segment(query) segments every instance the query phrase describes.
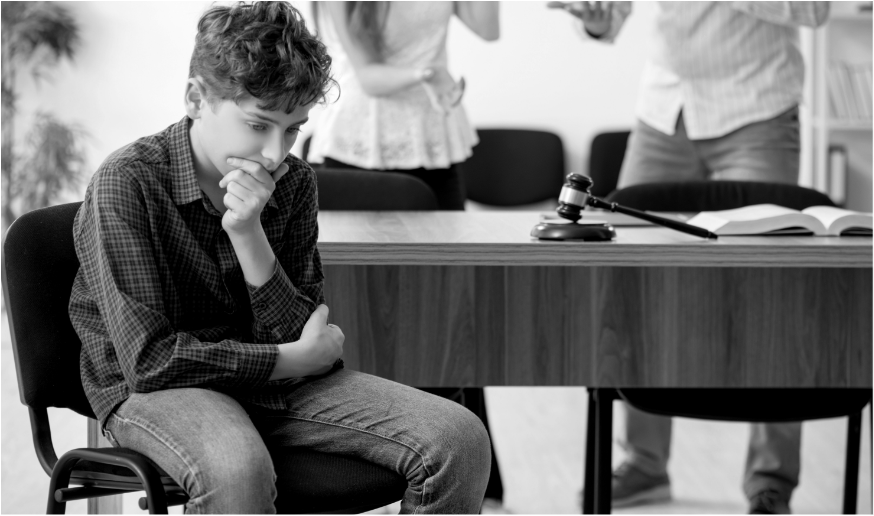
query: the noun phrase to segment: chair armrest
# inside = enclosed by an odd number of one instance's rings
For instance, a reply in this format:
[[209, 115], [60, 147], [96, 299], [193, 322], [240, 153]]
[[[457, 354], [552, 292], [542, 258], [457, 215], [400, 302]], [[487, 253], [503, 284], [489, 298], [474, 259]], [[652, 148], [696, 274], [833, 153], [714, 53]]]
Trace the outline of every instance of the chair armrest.
[[[148, 493], [163, 493], [164, 491], [159, 472], [145, 456], [124, 448], [78, 448], [65, 453], [57, 462], [52, 473], [52, 485], [61, 485], [66, 486], [72, 471], [80, 460], [85, 460], [97, 463], [119, 466], [130, 469], [139, 479]], [[152, 509], [153, 513], [167, 513], [166, 499], [161, 496], [155, 498]]]

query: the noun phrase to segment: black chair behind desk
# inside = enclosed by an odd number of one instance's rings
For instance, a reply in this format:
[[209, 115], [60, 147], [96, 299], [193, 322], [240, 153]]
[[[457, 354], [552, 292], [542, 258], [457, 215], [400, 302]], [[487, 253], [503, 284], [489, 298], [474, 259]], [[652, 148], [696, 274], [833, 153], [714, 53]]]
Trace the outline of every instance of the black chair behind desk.
[[[79, 266], [73, 243], [72, 224], [80, 203], [71, 203], [34, 211], [22, 216], [10, 226], [4, 245], [2, 267], [3, 288], [22, 403], [28, 407], [34, 444], [40, 464], [50, 477], [47, 513], [64, 513], [67, 501], [95, 498], [145, 490], [147, 496], [140, 500], [140, 507], [154, 513], [167, 513], [168, 505], [182, 505], [189, 499], [183, 489], [146, 456], [125, 448], [83, 448], [71, 450], [58, 459], [53, 447], [47, 407], [67, 408], [93, 420], [95, 416], [86, 398], [79, 375], [80, 342], [70, 322], [68, 311], [71, 287]], [[368, 462], [296, 448], [281, 451], [289, 455], [280, 462], [286, 469], [276, 468], [279, 496], [275, 503], [279, 513], [332, 513], [363, 512], [389, 504], [401, 498], [407, 486], [406, 480], [393, 472]]]
[[522, 129], [479, 129], [477, 133], [480, 141], [473, 149], [473, 155], [461, 165], [468, 199], [482, 204], [505, 207], [531, 204], [550, 199], [556, 199], [563, 183], [565, 172], [565, 160], [562, 140], [558, 135], [545, 131]]
[[304, 141], [302, 147], [301, 154], [300, 158], [304, 160], [304, 161], [308, 161], [307, 159], [311, 142], [311, 136], [307, 136]]
[[319, 210], [372, 211], [438, 210], [438, 202], [434, 193], [425, 182], [413, 176], [401, 173], [372, 171], [355, 169], [341, 169], [315, 168], [318, 184]]
[[[716, 420], [758, 422], [787, 422], [849, 416], [843, 507], [844, 513], [854, 513], [856, 506], [861, 430], [862, 410], [871, 401], [872, 389], [717, 389], [695, 388], [660, 389], [646, 388], [593, 388], [589, 390], [584, 498], [583, 513], [609, 513], [611, 509], [612, 401], [619, 399], [643, 411], [661, 415]], [[795, 185], [736, 181], [696, 181], [686, 182], [642, 184], [615, 191], [606, 200], [641, 210], [673, 212], [694, 212], [730, 209], [752, 204], [769, 203], [800, 209], [816, 205], [834, 206], [833, 202], [822, 193]]]
[[605, 197], [616, 189], [626, 149], [630, 131], [617, 131], [615, 132], [606, 132], [598, 134], [591, 140], [588, 164], [588, 176], [592, 178], [593, 184], [591, 191], [592, 195], [599, 197]]

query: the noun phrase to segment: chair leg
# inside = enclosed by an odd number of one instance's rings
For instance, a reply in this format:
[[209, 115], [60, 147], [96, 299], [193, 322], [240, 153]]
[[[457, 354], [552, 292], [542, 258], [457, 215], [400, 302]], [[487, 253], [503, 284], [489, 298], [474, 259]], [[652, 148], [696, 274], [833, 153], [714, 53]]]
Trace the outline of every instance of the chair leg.
[[587, 419], [586, 442], [584, 474], [583, 504], [582, 509], [583, 514], [594, 514], [595, 494], [595, 482], [596, 438], [597, 388], [587, 388], [588, 394]]
[[80, 459], [74, 457], [62, 456], [54, 466], [50, 479], [46, 514], [65, 514], [66, 502], [61, 502], [56, 499], [55, 494], [57, 490], [69, 487], [69, 481], [73, 469]]
[[856, 513], [857, 505], [857, 494], [861, 433], [862, 411], [849, 415], [847, 438], [847, 446], [845, 472], [844, 480], [843, 514], [852, 514]]
[[595, 512], [599, 514], [610, 514], [612, 507], [612, 415], [613, 401], [616, 397], [616, 389], [602, 388], [597, 391], [596, 439], [595, 492]]

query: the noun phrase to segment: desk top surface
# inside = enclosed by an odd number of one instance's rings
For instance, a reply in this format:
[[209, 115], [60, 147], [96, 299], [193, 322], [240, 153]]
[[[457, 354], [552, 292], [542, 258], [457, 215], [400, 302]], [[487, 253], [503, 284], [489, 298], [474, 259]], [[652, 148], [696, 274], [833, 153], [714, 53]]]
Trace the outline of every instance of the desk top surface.
[[319, 214], [319, 249], [324, 264], [387, 265], [524, 265], [617, 266], [798, 267], [872, 267], [872, 237], [760, 236], [726, 236], [712, 241], [657, 226], [628, 226], [629, 218], [609, 213], [592, 214], [591, 219], [616, 223], [616, 240], [609, 242], [542, 241], [530, 236], [530, 231], [540, 220], [540, 212], [525, 211], [451, 212], [374, 212], [326, 211]]

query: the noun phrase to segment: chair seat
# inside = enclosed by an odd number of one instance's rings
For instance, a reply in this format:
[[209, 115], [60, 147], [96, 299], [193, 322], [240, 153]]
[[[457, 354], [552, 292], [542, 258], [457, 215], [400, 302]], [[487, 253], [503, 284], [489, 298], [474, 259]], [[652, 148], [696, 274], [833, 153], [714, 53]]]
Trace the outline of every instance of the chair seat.
[[[355, 458], [323, 453], [303, 448], [291, 447], [277, 452], [284, 455], [281, 459], [274, 454], [277, 476], [278, 496], [275, 502], [278, 512], [288, 514], [306, 513], [361, 512], [390, 504], [402, 498], [408, 482], [401, 476], [392, 471], [372, 463]], [[124, 490], [141, 490], [143, 486], [132, 471], [124, 467], [81, 460], [71, 474], [71, 484], [98, 487], [106, 487]], [[145, 457], [148, 462], [157, 470], [168, 494], [184, 492], [171, 477], [151, 460]], [[100, 448], [108, 455], [143, 456], [137, 452], [126, 448]]]
[[289, 447], [283, 450], [287, 455], [284, 460], [274, 460], [277, 477], [278, 495], [275, 503], [277, 512], [285, 514], [347, 512], [362, 512], [387, 505], [401, 499], [407, 487], [407, 480], [402, 476], [381, 466], [356, 458], [324, 453], [302, 448]]
[[782, 422], [841, 417], [861, 410], [871, 399], [871, 389], [828, 389], [824, 388], [798, 389], [728, 389], [698, 388], [690, 389], [678, 388], [648, 389], [623, 388], [618, 390], [620, 398], [636, 408], [654, 414], [713, 420], [760, 422]]

